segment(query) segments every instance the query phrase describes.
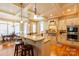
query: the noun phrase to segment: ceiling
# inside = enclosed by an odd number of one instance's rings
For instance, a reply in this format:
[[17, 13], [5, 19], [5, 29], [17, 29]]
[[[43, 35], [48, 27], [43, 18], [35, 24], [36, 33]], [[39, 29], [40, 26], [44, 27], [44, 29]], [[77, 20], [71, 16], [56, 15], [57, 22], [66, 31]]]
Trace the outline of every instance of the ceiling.
[[[77, 4], [69, 3], [71, 4], [67, 3], [68, 4], [64, 3], [37, 3], [36, 6], [37, 11], [37, 15], [38, 15], [42, 16], [46, 18], [45, 20], [46, 20], [51, 17], [58, 17], [64, 15], [70, 14], [78, 12], [79, 6], [78, 8], [79, 4]], [[21, 16], [20, 18], [21, 14], [21, 3], [0, 3], [0, 19], [2, 20], [6, 20], [19, 21], [21, 20]], [[23, 18], [22, 18], [24, 21], [33, 20], [34, 13], [35, 9], [34, 11], [35, 5], [34, 3], [23, 3], [22, 6], [22, 14]]]

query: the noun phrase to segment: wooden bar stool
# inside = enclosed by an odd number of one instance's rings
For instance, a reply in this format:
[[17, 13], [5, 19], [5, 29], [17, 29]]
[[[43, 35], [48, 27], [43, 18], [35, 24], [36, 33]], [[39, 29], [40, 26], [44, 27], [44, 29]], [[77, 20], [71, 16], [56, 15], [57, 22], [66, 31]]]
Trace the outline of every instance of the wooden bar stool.
[[22, 54], [20, 55], [25, 56], [34, 56], [33, 46], [28, 44], [23, 46], [25, 47], [23, 48], [22, 49]]
[[18, 42], [15, 46], [14, 56], [19, 56], [20, 55], [21, 56], [23, 45], [24, 47], [24, 43], [22, 42]]

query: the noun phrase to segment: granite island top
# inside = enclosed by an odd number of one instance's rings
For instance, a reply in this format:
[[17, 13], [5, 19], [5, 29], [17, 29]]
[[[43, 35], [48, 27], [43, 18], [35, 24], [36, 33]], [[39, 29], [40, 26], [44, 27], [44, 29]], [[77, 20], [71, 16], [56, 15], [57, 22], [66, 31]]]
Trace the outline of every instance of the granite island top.
[[24, 42], [25, 46], [27, 44], [33, 45], [34, 47], [34, 51], [35, 55], [39, 55], [39, 56], [43, 55], [47, 56], [45, 55], [50, 55], [50, 47], [49, 49], [50, 45], [50, 39], [48, 39], [48, 36], [35, 36], [31, 35], [33, 36], [25, 36]]
[[27, 36], [23, 36], [27, 39], [29, 39], [36, 42], [37, 41], [44, 40], [46, 38], [43, 36], [37, 36], [33, 35], [29, 35]]

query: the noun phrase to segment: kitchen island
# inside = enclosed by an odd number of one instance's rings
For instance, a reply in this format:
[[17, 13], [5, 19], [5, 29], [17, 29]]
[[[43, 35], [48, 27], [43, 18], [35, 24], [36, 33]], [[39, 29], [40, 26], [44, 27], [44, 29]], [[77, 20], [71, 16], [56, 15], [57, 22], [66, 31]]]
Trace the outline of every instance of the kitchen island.
[[30, 44], [34, 46], [34, 54], [37, 56], [49, 56], [50, 54], [50, 48], [51, 42], [50, 44], [50, 39], [48, 39], [48, 36], [43, 37], [45, 36], [37, 36], [33, 35], [29, 35], [24, 37], [26, 38], [23, 40], [25, 45], [28, 44]]

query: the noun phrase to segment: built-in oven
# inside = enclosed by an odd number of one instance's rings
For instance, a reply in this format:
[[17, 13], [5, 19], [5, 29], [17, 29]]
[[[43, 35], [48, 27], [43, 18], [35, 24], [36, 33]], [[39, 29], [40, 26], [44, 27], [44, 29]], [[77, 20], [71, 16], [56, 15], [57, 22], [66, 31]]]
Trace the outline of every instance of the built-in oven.
[[73, 26], [67, 26], [67, 40], [70, 40], [73, 41], [71, 40], [75, 41], [79, 41], [79, 26], [77, 25]]

